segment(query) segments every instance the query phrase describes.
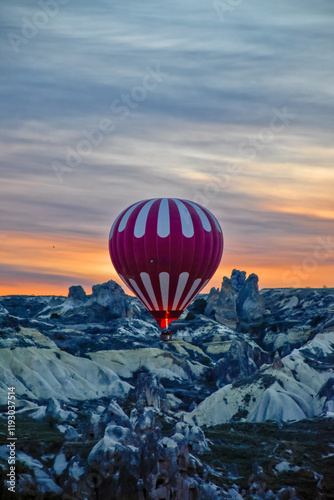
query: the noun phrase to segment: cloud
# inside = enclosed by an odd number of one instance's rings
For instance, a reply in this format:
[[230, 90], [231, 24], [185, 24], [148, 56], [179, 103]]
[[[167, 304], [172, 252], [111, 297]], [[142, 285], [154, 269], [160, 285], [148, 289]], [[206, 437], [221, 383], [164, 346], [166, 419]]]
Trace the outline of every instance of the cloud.
[[[139, 199], [174, 196], [202, 200], [218, 217], [226, 234], [227, 250], [242, 258], [242, 252], [261, 261], [266, 258], [278, 266], [283, 250], [286, 258], [298, 258], [312, 251], [312, 237], [330, 234], [332, 221], [333, 108], [332, 27], [333, 4], [322, 1], [316, 5], [310, 0], [284, 1], [277, 4], [255, 1], [242, 3], [220, 20], [212, 3], [196, 0], [161, 2], [129, 0], [122, 2], [71, 0], [15, 54], [8, 38], [8, 32], [22, 34], [24, 19], [32, 20], [40, 7], [38, 2], [30, 4], [20, 0], [14, 3], [4, 2], [2, 19], [4, 40], [1, 46], [0, 71], [7, 76], [1, 83], [2, 100], [0, 118], [1, 137], [0, 152], [1, 165], [0, 208], [2, 216], [0, 232], [30, 233], [38, 242], [48, 233], [60, 238], [84, 238], [88, 243], [96, 239], [102, 249], [111, 224], [121, 210]], [[85, 131], [95, 129], [105, 118], [113, 121], [114, 129], [70, 170], [64, 171], [61, 184], [52, 166], [55, 161], [67, 166], [66, 157], [69, 151], [77, 151]], [[147, 68], [158, 66], [167, 76], [141, 101], [135, 102], [124, 120], [110, 105], [143, 83]], [[274, 111], [285, 109], [295, 117], [266, 145], [261, 138], [270, 125]], [[18, 254], [17, 273], [11, 265], [5, 276], [14, 283], [25, 269]], [[47, 266], [39, 271], [57, 286], [53, 274]], [[58, 276], [73, 276], [68, 269], [66, 256]], [[250, 159], [244, 153], [256, 141], [255, 157]], [[107, 268], [106, 261], [94, 276], [100, 281]], [[238, 165], [241, 170], [226, 177], [230, 165]]]

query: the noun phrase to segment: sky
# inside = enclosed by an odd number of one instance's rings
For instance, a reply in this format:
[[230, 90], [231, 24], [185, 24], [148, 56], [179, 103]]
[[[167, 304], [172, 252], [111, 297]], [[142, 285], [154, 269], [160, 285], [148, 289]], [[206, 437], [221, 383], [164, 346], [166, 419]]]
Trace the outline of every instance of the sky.
[[68, 294], [68, 286], [81, 284], [89, 294], [92, 285], [113, 279], [120, 282], [108, 255], [108, 235], [113, 221], [124, 208], [139, 200], [160, 197], [175, 197], [196, 201], [212, 211], [223, 228], [225, 244], [222, 262], [207, 288], [219, 287], [224, 275], [229, 277], [233, 268], [258, 273], [260, 287], [334, 287], [334, 144], [333, 140], [334, 92], [334, 3], [328, 0], [281, 0], [225, 0], [137, 1], [89, 0], [1, 0], [0, 82], [1, 104], [0, 113], [0, 294]]

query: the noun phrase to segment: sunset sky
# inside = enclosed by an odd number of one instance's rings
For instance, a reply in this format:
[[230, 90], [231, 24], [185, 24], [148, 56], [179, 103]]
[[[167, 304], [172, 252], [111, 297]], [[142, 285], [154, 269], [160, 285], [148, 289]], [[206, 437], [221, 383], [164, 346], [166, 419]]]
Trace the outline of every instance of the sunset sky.
[[196, 201], [212, 211], [222, 225], [225, 241], [224, 256], [216, 274], [206, 289], [216, 286], [235, 268], [259, 274], [260, 287], [315, 286], [334, 286], [334, 36], [334, 3], [327, 0], [238, 1], [178, 0], [161, 1], [67, 0], [2, 0], [0, 62], [1, 81], [0, 194], [0, 294], [68, 294], [68, 286], [81, 284], [89, 293], [92, 285], [114, 279], [121, 283], [111, 264], [108, 252], [108, 234], [114, 219], [127, 206], [139, 200], [158, 197], [177, 197]]

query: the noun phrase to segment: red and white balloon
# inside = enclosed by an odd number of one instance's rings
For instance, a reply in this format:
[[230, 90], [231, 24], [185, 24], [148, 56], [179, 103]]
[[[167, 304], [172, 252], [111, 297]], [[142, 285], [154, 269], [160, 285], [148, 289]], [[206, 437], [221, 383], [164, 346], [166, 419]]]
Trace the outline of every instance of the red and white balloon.
[[217, 220], [209, 210], [194, 202], [173, 198], [158, 198], [138, 202], [125, 209], [116, 219], [111, 229], [109, 241], [110, 256], [115, 269], [123, 281], [143, 303], [161, 327], [167, 328], [169, 323], [177, 318], [208, 282], [216, 270], [221, 260], [223, 249], [223, 237], [221, 228]]

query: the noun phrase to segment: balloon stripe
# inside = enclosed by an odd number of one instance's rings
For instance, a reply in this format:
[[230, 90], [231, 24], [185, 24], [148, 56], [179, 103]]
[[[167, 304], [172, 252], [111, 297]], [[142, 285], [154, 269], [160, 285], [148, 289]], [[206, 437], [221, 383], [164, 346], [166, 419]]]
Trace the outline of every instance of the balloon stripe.
[[158, 216], [157, 231], [158, 236], [162, 237], [163, 238], [167, 237], [170, 233], [170, 216], [168, 199], [164, 198], [161, 202], [160, 204]]
[[169, 287], [169, 281], [170, 277], [169, 273], [165, 272], [163, 272], [159, 274], [160, 287], [162, 302], [163, 310], [168, 310]]
[[109, 241], [112, 238], [114, 231], [115, 228], [119, 219], [120, 219], [124, 212], [124, 210], [116, 219], [113, 225], [112, 226], [109, 237]]
[[182, 308], [185, 309], [192, 301], [201, 291], [206, 285], [210, 280], [211, 279], [207, 279], [200, 287], [200, 288], [196, 290], [194, 294], [190, 297], [189, 297], [188, 301], [184, 303]]
[[[210, 263], [207, 268], [206, 276], [210, 278], [216, 270], [218, 266], [222, 256], [223, 246], [223, 236], [217, 231], [213, 231], [212, 236], [213, 234], [213, 239], [210, 257], [208, 255], [208, 262]], [[215, 222], [216, 226], [218, 223], [215, 219], [213, 215], [209, 212], [211, 219]]]
[[135, 225], [134, 232], [134, 236], [137, 238], [144, 236], [146, 229], [146, 224], [148, 215], [151, 208], [156, 199], [155, 199], [148, 201], [141, 209], [138, 215]]
[[[124, 283], [128, 286], [129, 286], [128, 283], [128, 282], [120, 273], [119, 275], [120, 277]], [[131, 289], [131, 285], [129, 288]]]
[[126, 226], [130, 216], [132, 213], [143, 201], [141, 201], [132, 206], [124, 215], [121, 221], [119, 226], [118, 231], [121, 232], [125, 229]]
[[178, 310], [178, 304], [185, 288], [189, 277], [189, 273], [188, 272], [184, 272], [179, 275], [177, 287], [176, 291], [172, 308], [172, 310]]
[[134, 280], [130, 278], [129, 281], [139, 297], [144, 304], [150, 312], [152, 309], [152, 307], [151, 307], [141, 291], [135, 280]]
[[127, 280], [120, 274], [119, 275], [120, 277], [126, 286], [134, 293], [136, 293], [136, 291], [132, 284]]
[[220, 226], [217, 220], [213, 215], [212, 213], [208, 211], [204, 206], [203, 208], [205, 211], [214, 222], [218, 231], [221, 233], [222, 233], [221, 227]]
[[201, 209], [199, 206], [192, 202], [187, 200], [188, 205], [189, 204], [195, 209], [201, 220], [203, 228], [206, 230], [204, 231], [210, 232], [211, 230], [211, 225], [209, 220], [205, 213]]
[[195, 292], [201, 282], [201, 281], [200, 277], [193, 282], [192, 286], [182, 304], [180, 307], [181, 310], [184, 309], [186, 303], [187, 305], [193, 295], [195, 295]]
[[176, 199], [173, 198], [173, 200], [176, 204], [178, 208], [181, 220], [182, 230], [182, 234], [187, 238], [191, 238], [194, 234], [194, 229], [192, 219], [188, 209], [180, 200]]
[[[189, 266], [191, 266], [189, 270], [191, 280], [187, 287], [185, 295], [189, 292], [192, 284], [197, 277], [201, 276], [204, 281], [206, 277], [205, 271], [209, 261], [208, 249], [210, 249], [212, 237], [212, 231], [205, 231], [200, 218], [198, 214], [186, 199], [183, 202], [187, 207], [192, 217], [195, 231], [194, 235], [195, 236], [188, 241], [192, 243], [191, 250], [187, 255]], [[188, 302], [193, 299], [188, 298]], [[204, 265], [204, 271], [203, 268], [203, 263]]]
[[141, 278], [144, 286], [155, 309], [159, 311], [159, 308], [154, 291], [152, 285], [151, 280], [149, 274], [145, 272], [141, 272], [140, 275]]
[[196, 290], [196, 295], [200, 293], [201, 291], [207, 284], [210, 280], [211, 279], [207, 279], [207, 281], [206, 279], [197, 291]]

